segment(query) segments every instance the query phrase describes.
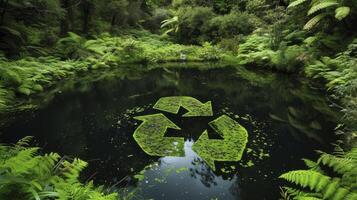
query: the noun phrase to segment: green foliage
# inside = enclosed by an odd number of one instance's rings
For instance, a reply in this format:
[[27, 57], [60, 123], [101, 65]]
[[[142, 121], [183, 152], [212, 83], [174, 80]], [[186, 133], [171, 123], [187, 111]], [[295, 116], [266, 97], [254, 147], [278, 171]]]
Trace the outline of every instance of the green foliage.
[[16, 199], [61, 199], [65, 200], [69, 199], [116, 200], [118, 195], [114, 193], [113, 194], [105, 195], [103, 189], [94, 187], [92, 182], [85, 184], [80, 183], [78, 179], [80, 173], [87, 165], [87, 163], [78, 159], [75, 159], [71, 162], [61, 159], [59, 155], [55, 153], [46, 154], [42, 156], [38, 154], [39, 148], [28, 147], [31, 137], [28, 137], [21, 140], [13, 146], [0, 145], [0, 195], [1, 199], [6, 199], [9, 197]]
[[318, 1], [312, 5], [307, 14], [310, 15], [314, 14], [319, 11], [323, 9], [324, 9], [334, 6], [338, 5], [337, 1], [333, 0], [328, 0], [330, 1]]
[[305, 48], [301, 46], [294, 45], [292, 46], [284, 46], [280, 48], [272, 58], [272, 62], [277, 70], [281, 71], [290, 72], [296, 72], [300, 70], [304, 65], [307, 61], [309, 57], [308, 56]]
[[[92, 40], [88, 40], [74, 33], [69, 33], [68, 37], [61, 39], [58, 43], [54, 54], [66, 60], [61, 60], [56, 57], [27, 57], [17, 60], [0, 59], [0, 87], [2, 92], [0, 94], [0, 107], [4, 110], [7, 104], [11, 109], [11, 106], [17, 104], [13, 98], [23, 96], [28, 96], [40, 93], [58, 81], [76, 74], [78, 72], [93, 70], [101, 68], [117, 67], [118, 65], [132, 63], [157, 63], [182, 61], [184, 55], [184, 61], [215, 61], [223, 59], [225, 52], [216, 46], [209, 43], [204, 43], [203, 46], [188, 46], [176, 44], [163, 39], [159, 36], [144, 31], [142, 32], [136, 32], [131, 36], [126, 36], [114, 37], [108, 34], [103, 34], [99, 37]], [[68, 60], [69, 57], [76, 60]]]
[[[355, 154], [357, 148], [353, 148], [352, 150], [346, 153], [335, 155], [333, 155], [322, 153], [317, 163], [310, 161], [304, 161], [310, 169], [306, 170], [299, 170], [287, 172], [279, 177], [298, 186], [298, 188], [296, 189], [285, 187], [285, 191], [294, 199], [320, 199], [335, 200], [356, 199], [357, 197], [356, 189], [357, 185], [356, 181], [357, 177], [357, 161]], [[334, 176], [330, 176], [318, 166], [323, 166], [328, 167], [336, 173], [338, 173]]]
[[241, 40], [242, 40], [240, 36], [234, 36], [236, 37], [229, 38], [225, 38], [223, 39], [217, 44], [219, 48], [224, 49], [222, 50], [228, 51], [233, 53], [233, 55], [237, 55], [238, 53], [239, 47]]
[[178, 16], [174, 16], [173, 18], [167, 19], [163, 21], [162, 20], [161, 28], [169, 27], [170, 28], [166, 31], [165, 31], [164, 35], [169, 34], [171, 32], [178, 32], [179, 26], [178, 27], [179, 21], [179, 20]]
[[177, 40], [185, 44], [198, 44], [204, 41], [204, 37], [203, 39], [202, 36], [204, 32], [204, 28], [207, 27], [208, 19], [210, 19], [215, 15], [211, 8], [205, 7], [184, 7], [178, 10], [178, 17], [180, 20], [179, 26], [178, 30], [176, 34]]
[[0, 83], [7, 87], [6, 89], [15, 91], [21, 94], [28, 95], [33, 93], [42, 92], [44, 88], [50, 86], [55, 81], [61, 79], [70, 75], [77, 71], [83, 70], [82, 64], [74, 61], [60, 61], [59, 59], [51, 57], [43, 57], [35, 59], [33, 58], [28, 58], [15, 61], [0, 61]]
[[56, 46], [57, 50], [60, 54], [60, 56], [64, 58], [77, 59], [84, 56], [88, 55], [88, 51], [87, 53], [85, 46], [86, 39], [72, 32], [68, 32], [68, 37], [63, 38], [58, 41]]
[[[329, 16], [333, 16], [338, 20], [340, 21], [345, 18], [350, 14], [350, 10], [351, 10], [350, 6], [353, 6], [353, 1], [349, 2], [348, 1], [330, 0], [311, 0], [310, 7], [307, 12], [308, 16], [312, 15], [316, 15], [312, 18], [305, 24], [304, 29], [309, 30], [313, 28], [323, 19], [328, 17]], [[296, 0], [291, 3], [288, 7], [291, 8], [298, 6], [307, 1], [305, 0]], [[351, 5], [348, 4], [350, 3]]]
[[350, 10], [350, 7], [344, 6], [342, 7], [340, 7], [335, 10], [335, 18], [339, 20], [341, 20], [348, 16], [350, 12], [351, 8]]
[[216, 41], [222, 38], [230, 38], [235, 36], [239, 34], [246, 35], [251, 33], [258, 27], [262, 25], [262, 21], [253, 14], [251, 14], [244, 12], [233, 11], [228, 14], [220, 16], [217, 16], [209, 20], [208, 21], [204, 28], [204, 33], [209, 40]]
[[[346, 89], [345, 93], [349, 90], [345, 88], [350, 84], [356, 79], [357, 75], [355, 68], [357, 62], [356, 58], [352, 54], [356, 41], [349, 45], [349, 47], [346, 51], [339, 54], [335, 58], [327, 57], [322, 57], [321, 60], [316, 61], [312, 64], [308, 65], [305, 70], [308, 77], [317, 78], [321, 78], [325, 79], [328, 83], [327, 84], [328, 89], [334, 89], [337, 87]], [[355, 95], [352, 88], [350, 95]]]
[[254, 34], [247, 37], [244, 43], [243, 43], [239, 46], [238, 55], [238, 59], [240, 64], [245, 65], [255, 65], [255, 64], [263, 66], [268, 66], [271, 64], [271, 60], [275, 53], [274, 51], [270, 49], [270, 40], [268, 36], [264, 35], [263, 35]]
[[293, 1], [293, 2], [289, 4], [288, 8], [295, 7], [301, 4], [306, 2], [308, 0], [297, 0]]

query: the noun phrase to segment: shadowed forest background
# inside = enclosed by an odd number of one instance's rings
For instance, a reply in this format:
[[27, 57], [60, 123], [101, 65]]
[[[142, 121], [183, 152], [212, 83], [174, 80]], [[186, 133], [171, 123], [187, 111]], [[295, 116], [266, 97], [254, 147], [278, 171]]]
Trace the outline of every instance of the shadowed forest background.
[[[89, 164], [73, 155], [59, 155], [33, 146], [45, 145], [28, 136], [19, 124], [18, 128], [11, 123], [33, 119], [26, 114], [49, 113], [63, 112], [74, 118], [66, 122], [57, 121], [61, 126], [47, 124], [49, 129], [60, 130], [70, 121], [74, 124], [80, 121], [82, 117], [75, 118], [74, 113], [88, 111], [82, 107], [59, 102], [60, 98], [76, 100], [77, 105], [83, 106], [82, 98], [87, 99], [99, 119], [106, 119], [109, 108], [98, 108], [95, 103], [100, 97], [114, 99], [127, 93], [133, 95], [108, 103], [113, 111], [122, 112], [118, 106], [133, 106], [132, 102], [147, 104], [135, 99], [135, 91], [153, 101], [161, 95], [170, 95], [171, 89], [180, 94], [192, 94], [204, 98], [214, 98], [218, 102], [225, 102], [224, 95], [237, 110], [249, 109], [258, 116], [263, 115], [276, 123], [287, 124], [303, 134], [302, 141], [306, 138], [327, 142], [325, 151], [311, 152], [311, 159], [293, 158], [307, 166], [299, 171], [300, 165], [295, 165], [276, 175], [276, 186], [272, 196], [282, 199], [310, 199], [349, 200], [357, 199], [357, 45], [357, 0], [177, 0], [0, 0], [0, 199], [104, 199], [148, 199], [130, 190], [123, 192], [120, 187], [121, 181], [107, 183], [101, 179], [100, 186], [90, 174], [80, 175]], [[143, 181], [143, 170], [149, 168], [141, 166], [136, 168], [122, 167], [138, 182]], [[192, 176], [219, 177], [225, 180], [233, 179], [234, 175], [201, 174], [196, 171]], [[6, 130], [18, 130], [24, 131], [13, 135], [22, 139], [16, 143], [8, 138]], [[130, 116], [145, 111], [147, 107], [124, 113]], [[255, 123], [251, 115], [237, 118]], [[218, 106], [223, 115], [229, 113], [222, 104]], [[41, 133], [39, 122], [32, 126]], [[253, 167], [252, 162], [245, 162], [243, 167]], [[70, 132], [79, 127], [72, 126], [65, 129]], [[333, 136], [323, 135], [331, 129]], [[260, 157], [268, 156], [262, 149]], [[97, 127], [106, 125], [98, 120]], [[57, 114], [50, 115], [44, 114], [48, 119]], [[241, 199], [254, 199], [242, 195]], [[177, 196], [178, 200], [190, 198]], [[247, 103], [249, 108], [238, 105]], [[320, 147], [312, 145], [305, 149]], [[67, 97], [59, 97], [63, 92]], [[57, 110], [52, 105], [60, 105]], [[150, 98], [152, 93], [158, 96]]]

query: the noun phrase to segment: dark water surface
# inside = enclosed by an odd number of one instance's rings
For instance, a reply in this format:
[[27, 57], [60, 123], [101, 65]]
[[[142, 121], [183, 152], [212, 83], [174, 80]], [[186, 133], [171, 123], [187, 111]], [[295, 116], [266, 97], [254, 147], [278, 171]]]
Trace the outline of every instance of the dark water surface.
[[[243, 200], [254, 199], [278, 199], [280, 181], [277, 177], [285, 171], [305, 167], [300, 158], [315, 158], [314, 149], [329, 150], [331, 142], [335, 140], [333, 132], [338, 116], [328, 105], [324, 93], [312, 89], [289, 76], [222, 69], [199, 70], [195, 69], [176, 69], [170, 68], [136, 72], [125, 70], [114, 72], [104, 72], [96, 77], [83, 77], [63, 83], [51, 91], [42, 108], [34, 112], [19, 114], [12, 120], [1, 128], [0, 142], [11, 143], [27, 135], [35, 136], [36, 144], [43, 148], [44, 152], [55, 152], [72, 157], [78, 157], [89, 162], [89, 167], [84, 171], [83, 180], [93, 179], [96, 184], [103, 184], [126, 195], [135, 199], [191, 199], [195, 200], [216, 199], [239, 199]], [[182, 128], [182, 132], [169, 130], [167, 136], [185, 136], [185, 157], [152, 157], [145, 154], [133, 139], [132, 134], [139, 124], [132, 117], [159, 112], [152, 109], [153, 104], [161, 97], [182, 95], [195, 97], [203, 102], [212, 101], [214, 114], [214, 118], [191, 118], [183, 119], [179, 115], [164, 114]], [[249, 138], [246, 151], [241, 162], [217, 162], [217, 171], [212, 171], [191, 148], [203, 131], [208, 128], [207, 122], [225, 113], [240, 123], [248, 130]]]

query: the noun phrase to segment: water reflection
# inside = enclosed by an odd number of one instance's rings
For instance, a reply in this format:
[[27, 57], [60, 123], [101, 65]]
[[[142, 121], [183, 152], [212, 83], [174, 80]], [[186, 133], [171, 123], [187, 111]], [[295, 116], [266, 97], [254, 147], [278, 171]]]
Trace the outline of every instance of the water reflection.
[[160, 158], [157, 165], [153, 165], [148, 169], [145, 170], [144, 174], [145, 178], [138, 183], [137, 188], [137, 195], [140, 197], [146, 196], [144, 197], [159, 199], [189, 199], [214, 199], [240, 199], [237, 189], [238, 178], [237, 175], [233, 175], [229, 178], [224, 178], [215, 174], [207, 165], [203, 164], [203, 162], [192, 149], [193, 141], [187, 140], [184, 145], [185, 157], [166, 157]]
[[[79, 157], [90, 162], [89, 168], [85, 171], [83, 179], [93, 178], [96, 184], [104, 184], [114, 188], [135, 191], [137, 199], [209, 199], [213, 198], [226, 199], [277, 199], [279, 194], [277, 177], [284, 171], [303, 167], [302, 157], [313, 158], [315, 149], [326, 150], [334, 139], [333, 128], [338, 117], [329, 106], [323, 93], [313, 89], [291, 77], [266, 73], [256, 73], [244, 70], [230, 69], [214, 69], [206, 70], [169, 68], [165, 70], [160, 69], [149, 71], [137, 66], [140, 70], [129, 68], [116, 71], [98, 72], [96, 77], [88, 77], [84, 76], [74, 80], [64, 82], [53, 88], [42, 103], [43, 107], [37, 111], [19, 115], [0, 130], [0, 142], [13, 142], [27, 135], [33, 135], [45, 152], [53, 151], [73, 157]], [[138, 124], [132, 117], [154, 113], [152, 106], [161, 96], [193, 96], [205, 102], [209, 100], [213, 102], [215, 117], [197, 119], [195, 123], [167, 114], [172, 121], [184, 130], [184, 133], [169, 131], [168, 136], [183, 134], [186, 140], [185, 145], [186, 157], [180, 158], [165, 157], [161, 158], [147, 156], [134, 141], [132, 135]], [[191, 149], [192, 144], [207, 127], [207, 123], [223, 113], [236, 120], [248, 130], [249, 138], [246, 151], [241, 163], [216, 163], [218, 171], [212, 172], [207, 166]], [[135, 177], [139, 172], [156, 163], [157, 166], [146, 171], [144, 180], [139, 180]], [[233, 165], [235, 169], [224, 173], [221, 169], [231, 169]]]

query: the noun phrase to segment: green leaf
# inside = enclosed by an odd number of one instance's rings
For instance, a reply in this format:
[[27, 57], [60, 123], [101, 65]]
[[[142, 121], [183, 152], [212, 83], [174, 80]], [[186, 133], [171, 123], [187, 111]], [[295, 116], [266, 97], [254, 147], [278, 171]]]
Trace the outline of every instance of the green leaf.
[[350, 7], [344, 6], [345, 7], [340, 7], [335, 10], [335, 18], [339, 20], [341, 20], [348, 16], [350, 12]]
[[316, 5], [312, 6], [308, 12], [308, 15], [311, 15], [315, 13], [320, 10], [333, 6], [337, 5], [339, 4], [335, 1], [326, 1], [328, 2], [323, 2]]
[[327, 15], [325, 14], [321, 14], [317, 15], [311, 19], [305, 24], [304, 28], [305, 30], [309, 30], [312, 29], [315, 25], [319, 23], [321, 19], [322, 19]]
[[295, 7], [307, 1], [308, 0], [297, 0], [295, 1], [290, 4], [289, 4], [288, 8]]

